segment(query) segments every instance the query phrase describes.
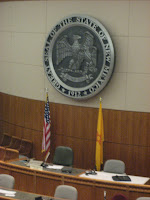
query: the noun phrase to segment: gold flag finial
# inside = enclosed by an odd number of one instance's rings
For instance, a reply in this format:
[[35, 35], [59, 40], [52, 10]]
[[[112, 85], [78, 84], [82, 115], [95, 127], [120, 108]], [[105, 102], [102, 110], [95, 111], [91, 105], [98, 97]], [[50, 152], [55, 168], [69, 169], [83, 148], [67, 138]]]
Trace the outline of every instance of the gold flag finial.
[[102, 102], [102, 98], [100, 96], [100, 102]]

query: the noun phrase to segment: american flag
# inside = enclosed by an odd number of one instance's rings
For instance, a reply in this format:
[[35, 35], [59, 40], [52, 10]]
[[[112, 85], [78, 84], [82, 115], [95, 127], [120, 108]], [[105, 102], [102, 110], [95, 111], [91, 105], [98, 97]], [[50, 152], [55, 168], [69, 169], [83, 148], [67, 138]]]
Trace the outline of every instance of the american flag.
[[45, 152], [45, 162], [47, 159], [50, 154], [50, 134], [51, 136], [50, 129], [50, 113], [49, 104], [48, 93], [46, 93], [46, 101], [45, 105], [44, 120], [43, 133], [42, 148], [42, 152]]

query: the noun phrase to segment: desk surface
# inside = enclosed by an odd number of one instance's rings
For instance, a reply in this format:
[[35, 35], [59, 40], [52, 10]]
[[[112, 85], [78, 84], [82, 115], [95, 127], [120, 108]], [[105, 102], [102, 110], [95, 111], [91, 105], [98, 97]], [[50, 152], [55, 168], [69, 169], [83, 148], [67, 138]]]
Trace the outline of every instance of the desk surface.
[[[116, 176], [116, 175], [120, 176], [124, 176], [127, 174], [119, 174], [109, 173], [101, 171], [97, 171], [96, 174], [97, 175], [86, 175], [85, 173], [79, 176], [81, 177], [94, 179], [99, 180], [103, 180], [115, 182], [117, 182], [112, 179], [112, 176]], [[150, 178], [146, 177], [142, 177], [138, 176], [128, 175], [130, 177], [131, 181], [120, 181], [123, 182], [131, 184], [142, 184], [142, 185], [146, 184], [149, 180]]]
[[[72, 172], [71, 173], [67, 172], [63, 172], [62, 173], [61, 168], [53, 169], [54, 168], [42, 167], [40, 166], [42, 162], [43, 161], [36, 161], [38, 162], [34, 165], [30, 166], [28, 166], [28, 162], [25, 160], [15, 160], [17, 161], [12, 161], [11, 163], [16, 165], [25, 167], [33, 169], [41, 170], [47, 172], [54, 172], [62, 174], [70, 174], [74, 176], [80, 175], [80, 174], [85, 172], [85, 170], [81, 169], [72, 168]], [[49, 164], [49, 166], [52, 166], [52, 164]], [[60, 164], [59, 166], [61, 167]]]
[[6, 199], [10, 199], [25, 200], [35, 200], [35, 198], [40, 197], [43, 199], [41, 200], [64, 200], [66, 199], [52, 197], [48, 196], [44, 196], [43, 194], [43, 196], [36, 194], [32, 193], [24, 192], [21, 191], [8, 189], [0, 187], [0, 200], [2, 197], [6, 197]]
[[[12, 161], [11, 163], [16, 165], [21, 166], [27, 167], [33, 169], [41, 170], [49, 172], [54, 172], [62, 174], [69, 174], [75, 176], [79, 176], [83, 178], [87, 178], [99, 180], [109, 181], [116, 182], [112, 179], [112, 175], [113, 176], [119, 175], [117, 176], [123, 175], [127, 175], [125, 174], [120, 174], [108, 173], [101, 171], [96, 171], [96, 175], [87, 175], [85, 174], [85, 170], [81, 169], [78, 169], [72, 168], [72, 172], [71, 173], [67, 172], [63, 172], [60, 170], [64, 167], [59, 165], [48, 164], [48, 166], [43, 168], [41, 165], [42, 161], [37, 161], [31, 162], [35, 164], [32, 166], [28, 165], [28, 162], [25, 160], [15, 160], [17, 161]], [[123, 183], [139, 184], [143, 184], [143, 185], [147, 183], [150, 179], [149, 177], [142, 177], [138, 176], [128, 175], [131, 179], [131, 181], [120, 181]]]
[[[6, 173], [10, 174], [15, 177], [15, 189], [29, 192], [33, 193], [37, 193], [42, 195], [53, 196], [55, 191], [56, 187], [61, 184], [70, 185], [75, 186], [78, 191], [78, 200], [98, 200], [104, 198], [104, 192], [108, 193], [107, 194], [107, 199], [111, 199], [111, 197], [118, 193], [121, 193], [128, 197], [128, 199], [133, 200], [141, 196], [146, 196], [150, 197], [150, 185], [142, 184], [128, 183], [124, 182], [112, 181], [104, 179], [97, 179], [93, 177], [87, 176], [85, 178], [85, 170], [79, 169], [73, 169], [71, 173], [62, 173], [60, 169], [51, 169], [43, 168], [41, 171], [38, 166], [37, 169], [28, 167], [26, 162], [18, 160], [11, 162], [6, 162], [0, 161], [0, 173]], [[100, 173], [102, 172], [98, 172], [98, 174]]]

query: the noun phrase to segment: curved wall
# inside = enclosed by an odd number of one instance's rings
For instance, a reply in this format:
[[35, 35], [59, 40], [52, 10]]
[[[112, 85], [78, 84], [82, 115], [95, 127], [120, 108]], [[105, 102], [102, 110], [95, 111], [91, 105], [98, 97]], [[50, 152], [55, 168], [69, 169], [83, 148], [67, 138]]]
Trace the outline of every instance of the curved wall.
[[[145, 176], [150, 176], [149, 165], [150, 167], [150, 136], [149, 132], [150, 128], [150, 113], [112, 110], [103, 109], [104, 127], [104, 162], [108, 159], [119, 159], [124, 161], [126, 165], [126, 173], [129, 174]], [[97, 108], [84, 107], [52, 103], [50, 103], [51, 119], [51, 153], [48, 161], [52, 161], [54, 151], [56, 146], [61, 145], [68, 146], [72, 148], [74, 152], [74, 166], [79, 168], [92, 169], [95, 167], [95, 152], [96, 134], [98, 110]], [[12, 135], [31, 140], [33, 141], [33, 157], [37, 159], [43, 160], [43, 156], [41, 152], [44, 108], [44, 101], [33, 100], [0, 93], [0, 103], [1, 101], [0, 110], [0, 132], [6, 132]]]

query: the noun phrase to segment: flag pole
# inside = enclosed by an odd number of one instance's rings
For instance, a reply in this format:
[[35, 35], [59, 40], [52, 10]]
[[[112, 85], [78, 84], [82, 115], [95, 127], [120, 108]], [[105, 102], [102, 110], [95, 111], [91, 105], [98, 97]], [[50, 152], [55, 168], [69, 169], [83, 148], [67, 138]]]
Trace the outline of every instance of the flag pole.
[[[49, 165], [46, 162], [50, 154], [50, 152], [47, 153], [46, 156], [44, 157], [43, 163], [41, 164], [42, 167], [47, 167]], [[46, 92], [46, 101], [45, 101], [45, 108], [47, 103], [49, 104], [49, 100], [48, 100], [48, 88], [45, 88], [45, 92]], [[46, 144], [45, 145], [46, 141], [45, 141], [46, 139], [44, 139], [44, 149], [42, 150], [42, 152], [46, 152]], [[50, 124], [50, 121], [49, 121], [49, 124]], [[45, 137], [45, 135], [42, 136]], [[49, 106], [48, 106], [49, 109]], [[44, 132], [44, 129], [43, 129]], [[45, 115], [45, 113], [44, 114]], [[45, 117], [44, 117], [45, 118]], [[50, 120], [50, 119], [49, 120]], [[42, 147], [43, 148], [43, 147]]]
[[101, 167], [101, 166], [103, 163], [103, 149], [104, 133], [103, 121], [102, 106], [102, 99], [100, 96], [100, 102], [98, 114], [97, 127], [96, 142], [95, 160], [95, 164], [97, 172], [98, 171], [100, 171]]

